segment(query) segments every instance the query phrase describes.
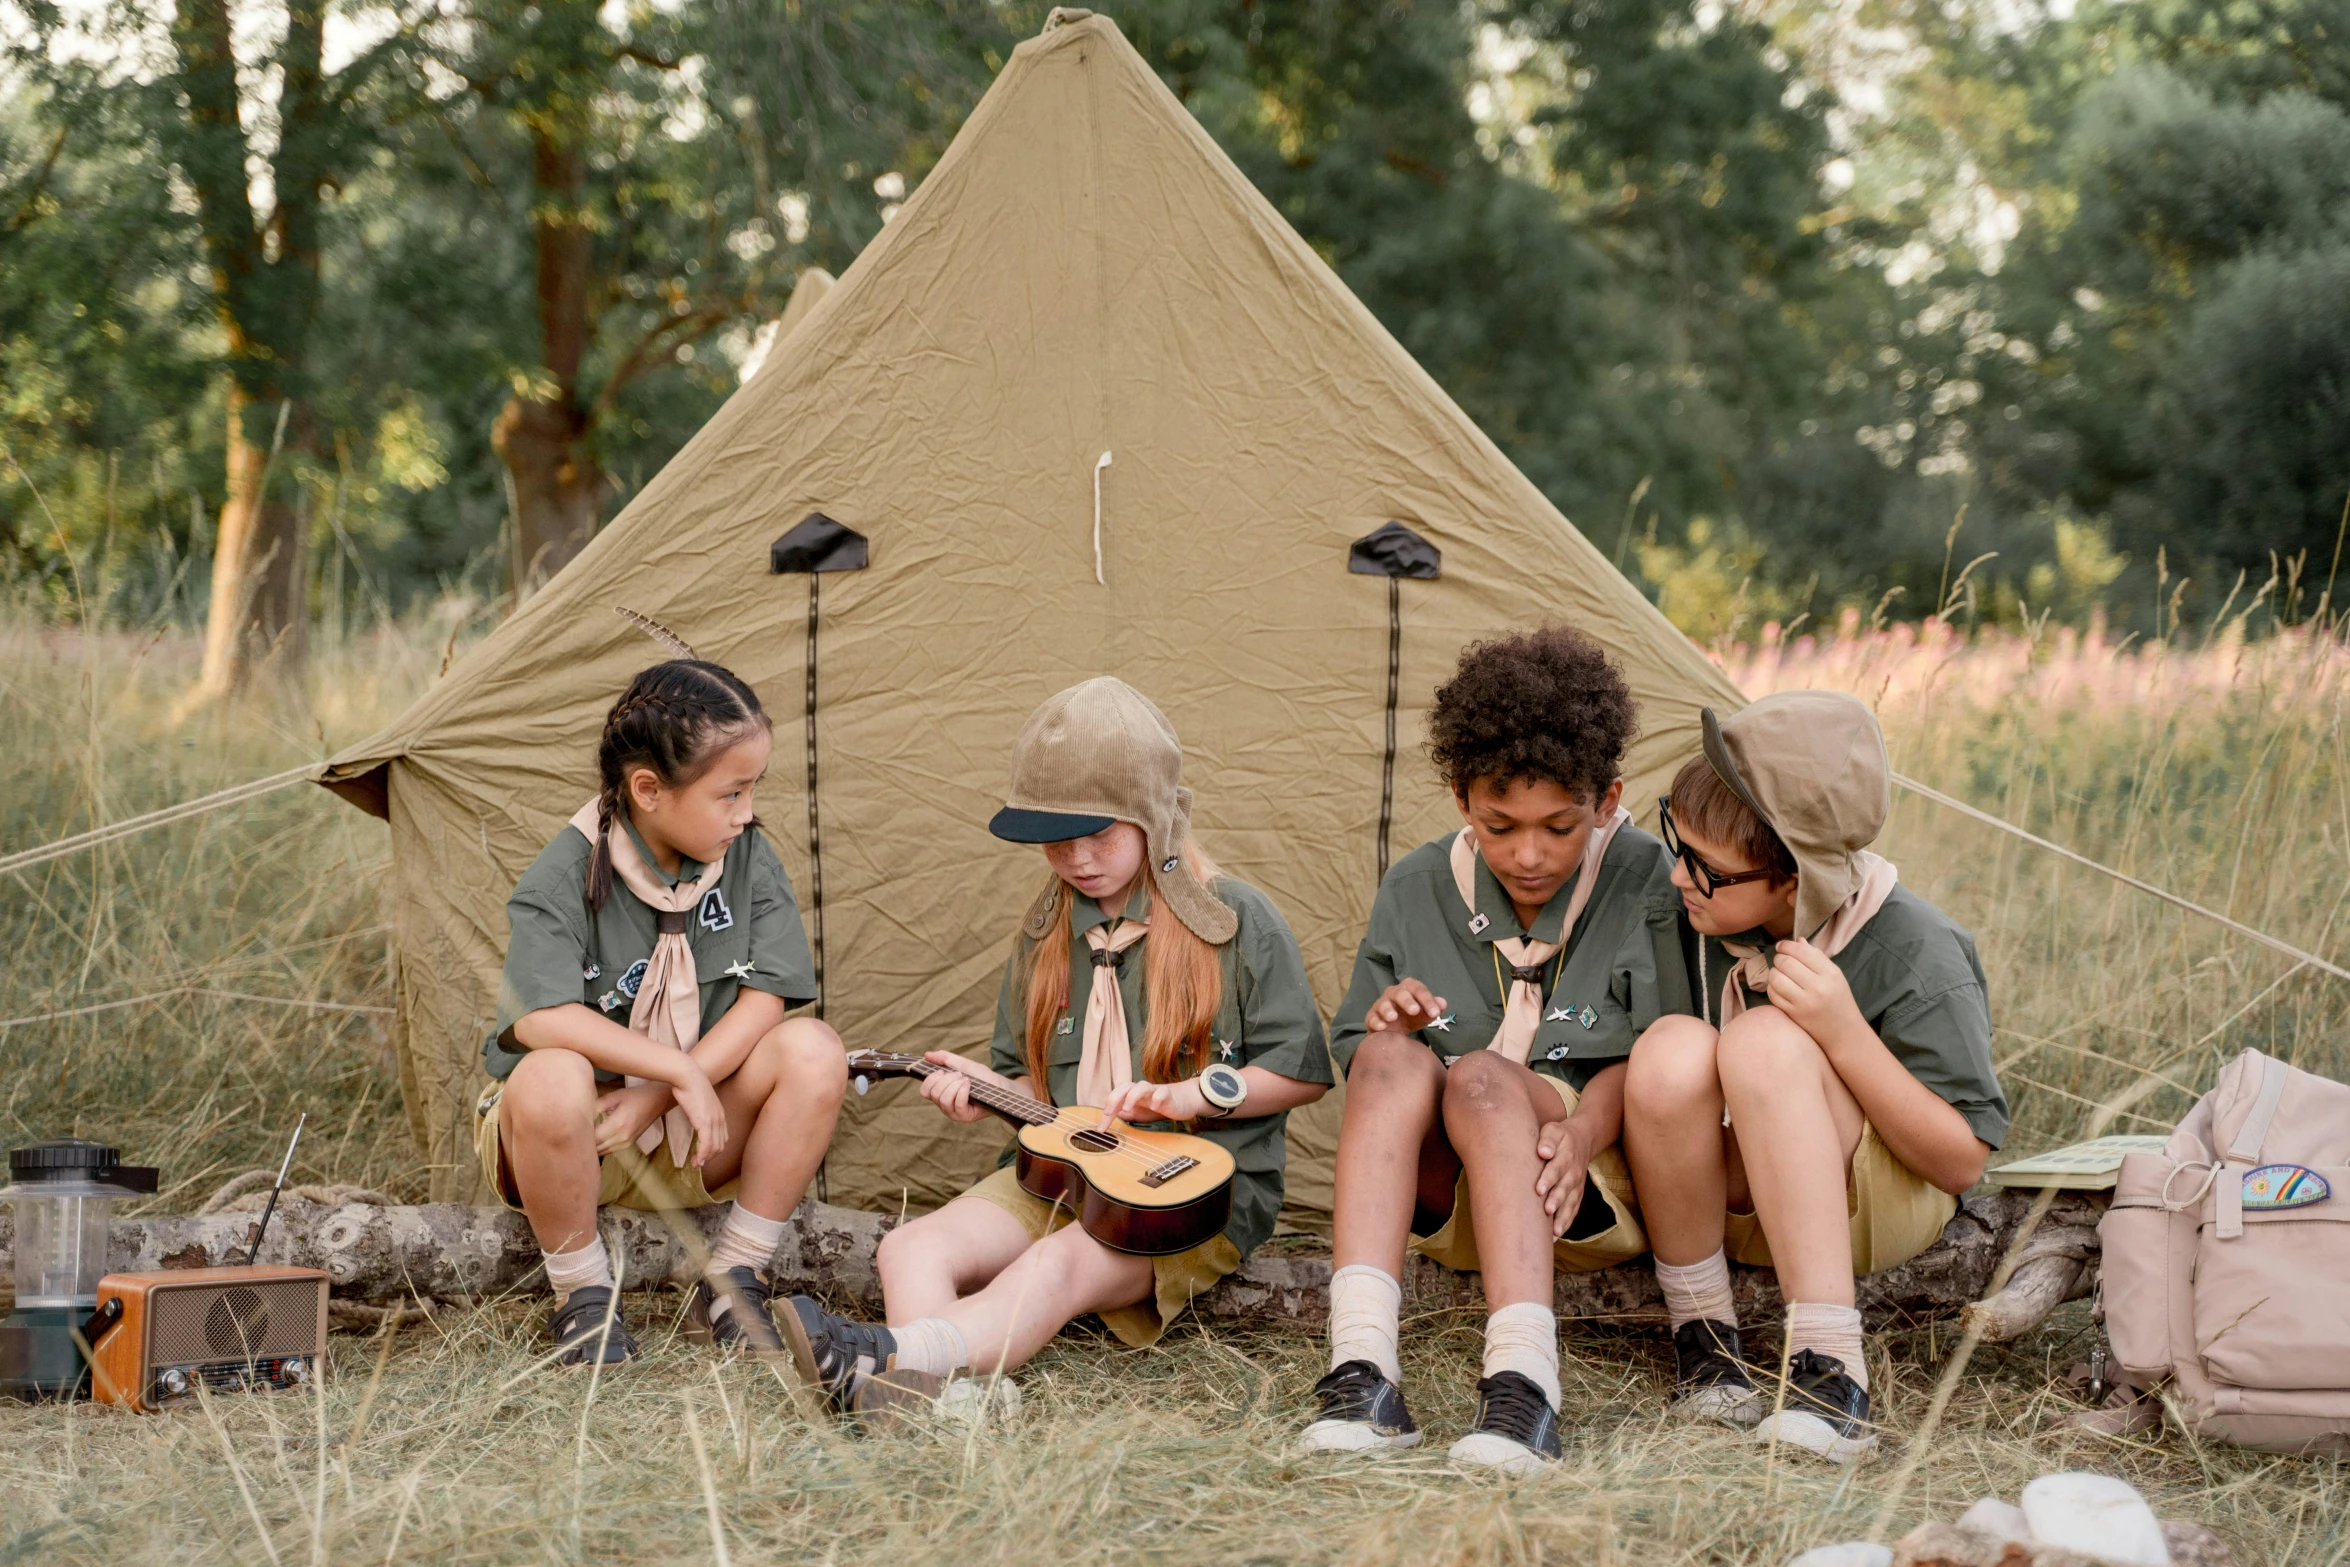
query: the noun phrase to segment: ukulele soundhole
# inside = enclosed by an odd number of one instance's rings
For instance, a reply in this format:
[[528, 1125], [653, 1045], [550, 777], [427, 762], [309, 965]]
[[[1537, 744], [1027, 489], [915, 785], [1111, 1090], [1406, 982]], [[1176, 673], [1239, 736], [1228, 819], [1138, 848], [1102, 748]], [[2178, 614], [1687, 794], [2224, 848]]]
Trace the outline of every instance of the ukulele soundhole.
[[1150, 1169], [1140, 1180], [1145, 1187], [1158, 1188], [1175, 1177], [1197, 1166], [1198, 1161], [1188, 1156], [1178, 1156]]
[[1068, 1140], [1071, 1146], [1090, 1153], [1103, 1153], [1114, 1151], [1119, 1145], [1119, 1139], [1097, 1128], [1088, 1128], [1071, 1135]]

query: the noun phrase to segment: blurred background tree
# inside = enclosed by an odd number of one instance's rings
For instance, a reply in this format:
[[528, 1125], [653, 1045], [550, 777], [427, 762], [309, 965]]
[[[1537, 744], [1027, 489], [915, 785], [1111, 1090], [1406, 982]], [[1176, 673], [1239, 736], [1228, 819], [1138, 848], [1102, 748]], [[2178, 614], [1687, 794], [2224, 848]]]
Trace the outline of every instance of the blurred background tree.
[[[2350, 73], [2332, 0], [1130, 0], [1107, 7], [1189, 108], [1400, 340], [1595, 542], [1695, 635], [1813, 614], [2113, 617], [2146, 630], [2260, 595], [2286, 615], [2308, 612], [2333, 577], [2350, 477]], [[1023, 0], [405, 0], [399, 4], [0, 0], [0, 438], [0, 569], [61, 614], [180, 615], [239, 655], [298, 655], [302, 628], [457, 598], [494, 612], [573, 555], [747, 377], [803, 269], [843, 270], [918, 182], [1044, 6]]]

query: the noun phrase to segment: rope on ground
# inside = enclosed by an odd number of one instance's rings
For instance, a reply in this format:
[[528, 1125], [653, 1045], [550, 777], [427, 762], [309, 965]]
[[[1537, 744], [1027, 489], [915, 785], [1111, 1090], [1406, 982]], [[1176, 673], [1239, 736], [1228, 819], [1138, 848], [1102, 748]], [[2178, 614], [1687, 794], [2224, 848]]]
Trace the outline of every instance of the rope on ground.
[[245, 1002], [343, 1014], [395, 1016], [396, 1007], [303, 999], [196, 986], [182, 986], [146, 995], [97, 1003], [47, 1013], [0, 1020], [0, 1030], [60, 1021], [184, 997], [192, 997]]
[[2178, 907], [2219, 924], [2276, 951], [2345, 980], [2350, 980], [2350, 969], [2346, 969], [2248, 925], [2042, 837], [1944, 793], [1896, 773], [1892, 781], [1915, 794]]
[[169, 806], [31, 849], [0, 857], [0, 873], [16, 872], [95, 846], [266, 795], [317, 775], [317, 764], [308, 764], [282, 773], [236, 785], [196, 799]]

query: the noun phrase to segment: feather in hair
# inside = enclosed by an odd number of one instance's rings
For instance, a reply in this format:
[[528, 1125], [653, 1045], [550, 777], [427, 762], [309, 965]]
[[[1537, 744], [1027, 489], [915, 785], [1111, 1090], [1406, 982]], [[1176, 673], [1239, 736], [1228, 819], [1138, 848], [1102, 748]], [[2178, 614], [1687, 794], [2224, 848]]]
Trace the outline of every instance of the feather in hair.
[[647, 616], [623, 606], [614, 606], [615, 612], [625, 618], [677, 658], [691, 660], [699, 657], [692, 647], [674, 632]]

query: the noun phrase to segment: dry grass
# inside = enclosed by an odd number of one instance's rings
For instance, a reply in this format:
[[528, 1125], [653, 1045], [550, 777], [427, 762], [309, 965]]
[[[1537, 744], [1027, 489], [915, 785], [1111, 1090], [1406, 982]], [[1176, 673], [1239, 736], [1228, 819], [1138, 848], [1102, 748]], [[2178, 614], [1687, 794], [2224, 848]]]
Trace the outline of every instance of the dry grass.
[[[1310, 1339], [1181, 1331], [1147, 1355], [1072, 1332], [1022, 1375], [1030, 1417], [1012, 1438], [849, 1440], [803, 1412], [772, 1368], [698, 1352], [649, 1319], [676, 1296], [632, 1307], [654, 1353], [616, 1376], [530, 1375], [537, 1315], [510, 1304], [457, 1310], [388, 1340], [338, 1338], [324, 1390], [145, 1419], [87, 1408], [0, 1408], [0, 1561], [434, 1561], [1021, 1561], [1778, 1563], [1804, 1545], [1868, 1532], [1895, 1464], [1839, 1472], [1662, 1421], [1663, 1347], [1654, 1337], [1580, 1328], [1567, 1335], [1567, 1463], [1522, 1484], [1452, 1474], [1438, 1455], [1469, 1418], [1478, 1323], [1461, 1313], [1412, 1325], [1408, 1380], [1432, 1450], [1386, 1463], [1299, 1466], [1283, 1455], [1319, 1361]], [[1880, 700], [1902, 768], [2320, 952], [2333, 951], [2350, 848], [2340, 702], [2350, 661], [2331, 643], [2118, 653], [2089, 640], [1958, 644], [1900, 633], [1730, 656], [1744, 684], [1843, 684]], [[1996, 991], [2000, 1059], [2026, 1150], [2075, 1136], [2091, 1103], [2137, 1087], [2124, 1129], [2165, 1126], [2226, 1056], [2250, 1043], [2340, 1076], [2349, 988], [1907, 799], [1886, 840], [1906, 875], [1972, 925]], [[188, 985], [368, 1005], [387, 1001], [381, 830], [312, 790], [303, 789], [40, 870], [0, 888], [0, 1020]], [[421, 1190], [380, 1018], [189, 998], [0, 1031], [0, 1137], [101, 1134], [167, 1166], [182, 1207], [233, 1171], [269, 1162], [297, 1103], [314, 1117], [298, 1176]], [[12, 849], [310, 759], [390, 713], [438, 668], [447, 624], [326, 650], [308, 702], [284, 699], [169, 727], [163, 715], [193, 670], [184, 638], [68, 637], [0, 624], [0, 844]], [[2211, 1521], [2254, 1563], [2315, 1567], [2350, 1560], [2350, 1472], [2170, 1440], [2152, 1447], [2067, 1434], [2054, 1374], [2088, 1342], [2079, 1306], [2025, 1343], [1977, 1353], [1892, 1520], [1896, 1531], [2057, 1467], [2094, 1466], [2130, 1477], [2168, 1513]], [[1884, 1337], [1875, 1388], [1897, 1453], [1912, 1437], [1951, 1347], [1946, 1326]]]

